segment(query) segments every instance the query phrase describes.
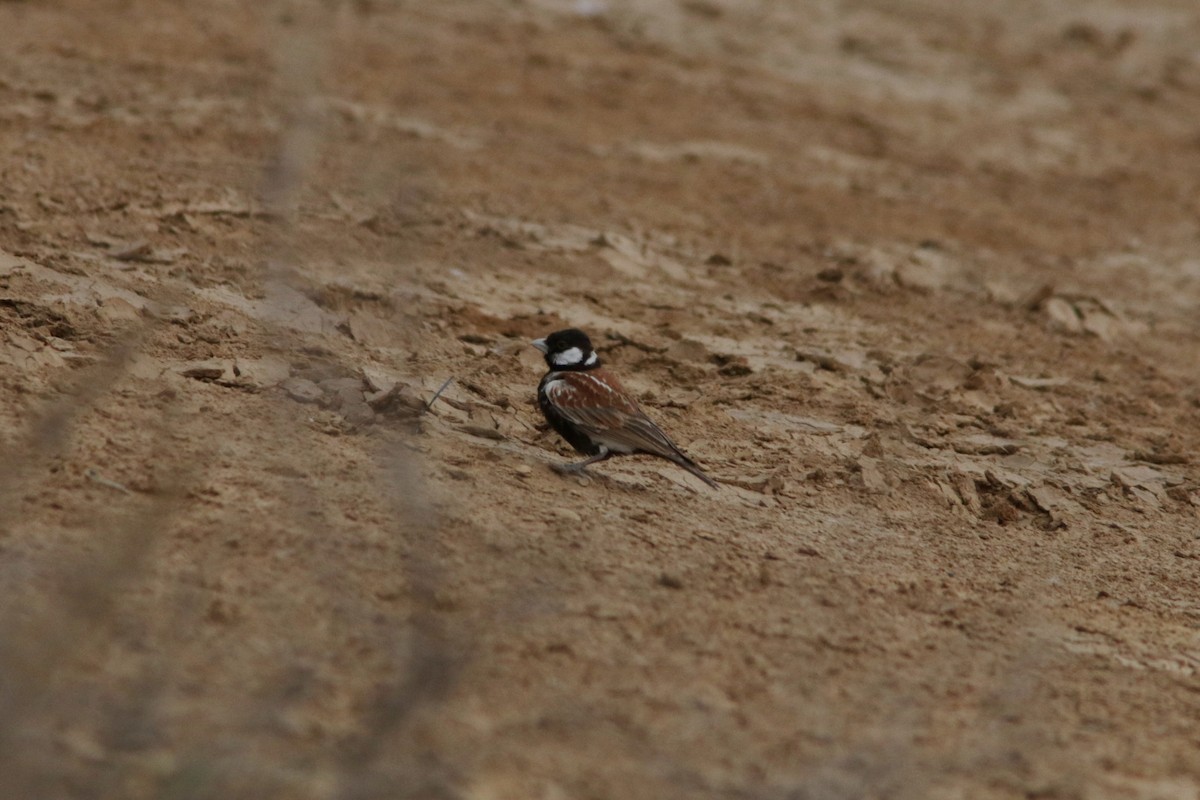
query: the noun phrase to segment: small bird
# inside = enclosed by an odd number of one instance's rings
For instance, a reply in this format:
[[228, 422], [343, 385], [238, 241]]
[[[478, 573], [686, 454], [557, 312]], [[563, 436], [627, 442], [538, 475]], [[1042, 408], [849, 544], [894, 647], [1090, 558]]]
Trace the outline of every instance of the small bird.
[[687, 470], [715, 489], [719, 484], [701, 470], [642, 410], [616, 379], [604, 368], [588, 337], [583, 331], [572, 328], [555, 332], [530, 344], [543, 353], [549, 369], [538, 386], [538, 403], [547, 421], [576, 451], [589, 457], [582, 461], [554, 467], [561, 473], [579, 473], [590, 465], [617, 455], [642, 453], [664, 458]]

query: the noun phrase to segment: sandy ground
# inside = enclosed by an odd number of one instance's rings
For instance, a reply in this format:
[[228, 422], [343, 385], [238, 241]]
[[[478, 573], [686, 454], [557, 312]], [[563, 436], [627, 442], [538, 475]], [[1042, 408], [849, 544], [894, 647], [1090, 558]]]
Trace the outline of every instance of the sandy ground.
[[[0, 398], [3, 526], [0, 536], [0, 795], [15, 798], [764, 798], [1179, 798], [1200, 798], [1200, 471], [1197, 467], [1200, 274], [1200, 7], [1193, 1], [680, 0], [273, 3], [29, 2], [0, 3]], [[569, 324], [590, 330], [605, 359], [670, 433], [725, 486], [715, 493], [667, 462], [624, 458], [568, 480], [548, 468], [573, 456], [541, 422], [533, 397], [543, 366], [526, 341]], [[448, 377], [455, 381], [426, 413], [422, 405]]]

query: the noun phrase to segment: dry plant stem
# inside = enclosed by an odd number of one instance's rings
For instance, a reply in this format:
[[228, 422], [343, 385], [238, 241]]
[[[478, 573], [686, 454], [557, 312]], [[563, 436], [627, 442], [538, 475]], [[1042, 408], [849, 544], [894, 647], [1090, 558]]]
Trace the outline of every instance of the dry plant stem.
[[319, 148], [322, 133], [320, 117], [315, 101], [329, 48], [328, 38], [335, 22], [335, 9], [332, 4], [310, 1], [294, 3], [279, 2], [279, 13], [290, 21], [275, 33], [277, 37], [273, 51], [277, 66], [278, 91], [284, 123], [274, 155], [264, 172], [262, 190], [263, 200], [273, 222], [266, 245], [264, 284], [269, 298], [278, 286], [291, 283], [295, 278], [291, 264], [295, 262], [297, 255], [293, 247], [295, 215], [306, 177]]
[[[407, 542], [402, 570], [407, 575], [413, 609], [408, 637], [398, 630], [395, 641], [378, 640], [375, 645], [380, 652], [397, 652], [396, 679], [380, 688], [370, 704], [359, 735], [344, 743], [334, 758], [339, 797], [359, 797], [372, 791], [372, 767], [384, 747], [396, 745], [387, 735], [409, 721], [416, 709], [444, 698], [453, 682], [456, 667], [446, 643], [446, 635], [432, 610], [440, 579], [436, 548], [437, 526], [427, 502], [415, 461], [416, 455], [401, 447], [379, 456], [380, 492], [394, 499], [392, 516], [396, 536]], [[287, 124], [279, 139], [279, 148], [265, 175], [263, 194], [274, 224], [266, 244], [265, 275], [268, 299], [273, 295], [272, 287], [298, 279], [289, 265], [295, 261], [293, 217], [305, 179], [320, 142], [321, 128], [312, 103], [329, 44], [325, 37], [333, 24], [328, 4], [302, 3], [290, 34], [281, 37], [276, 51]], [[287, 505], [297, 525], [309, 528], [315, 538], [321, 534], [311, 526], [320, 516], [314, 503], [320, 498], [319, 486]], [[274, 331], [280, 347], [286, 351], [295, 344], [283, 330]], [[425, 406], [428, 410], [454, 379], [450, 377]], [[355, 597], [336, 597], [337, 603], [355, 605]], [[344, 584], [331, 574], [329, 584], [344, 590]], [[280, 422], [296, 418], [281, 407]]]
[[[134, 334], [113, 348], [103, 362], [81, 373], [75, 381], [76, 393], [60, 400], [50, 403], [39, 419], [33, 424], [25, 441], [3, 459], [4, 466], [0, 471], [0, 509], [16, 509], [16, 498], [22, 486], [37, 469], [64, 451], [71, 429], [80, 415], [84, 413], [119, 380], [127, 369], [129, 361], [144, 339], [144, 334]], [[15, 519], [7, 514], [6, 523], [11, 524]]]
[[[381, 687], [376, 693], [360, 735], [345, 747], [338, 761], [342, 782], [338, 797], [352, 800], [371, 792], [371, 766], [379, 759], [382, 749], [396, 741], [388, 736], [410, 722], [419, 709], [443, 701], [452, 687], [466, 657], [461, 654], [455, 655], [450, 637], [435, 612], [436, 594], [443, 581], [437, 553], [438, 525], [418, 472], [415, 453], [405, 448], [395, 448], [379, 455], [380, 491], [393, 498], [394, 535], [407, 541], [403, 567], [413, 604], [406, 662], [394, 681]], [[419, 783], [435, 786], [439, 783], [435, 775], [426, 775]]]
[[[48, 717], [63, 723], [71, 718], [69, 710], [56, 705], [53, 689], [56, 676], [79, 655], [104, 642], [111, 634], [121, 594], [147, 570], [156, 541], [179, 508], [189, 468], [182, 466], [163, 474], [159, 490], [144, 503], [132, 496], [124, 508], [99, 520], [94, 536], [104, 545], [93, 552], [67, 561], [51, 572], [51, 588], [42, 607], [14, 609], [0, 617], [0, 640], [14, 644], [0, 654], [0, 672], [5, 677], [0, 694], [0, 716], [9, 722], [0, 728], [0, 795], [9, 797], [32, 796], [40, 781], [52, 776], [49, 766], [39, 766], [40, 758], [26, 758], [24, 748], [28, 746], [14, 738], [30, 723]], [[165, 421], [157, 436], [159, 456], [168, 453], [169, 424]], [[151, 702], [146, 695], [128, 698], [130, 704]]]

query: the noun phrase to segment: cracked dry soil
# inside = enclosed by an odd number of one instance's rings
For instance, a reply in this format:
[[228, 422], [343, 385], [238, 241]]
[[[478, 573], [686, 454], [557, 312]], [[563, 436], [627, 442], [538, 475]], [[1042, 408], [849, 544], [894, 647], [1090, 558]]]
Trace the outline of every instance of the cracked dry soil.
[[[0, 4], [7, 45], [0, 57], [0, 437], [8, 457], [1, 481], [0, 782], [5, 797], [253, 798], [1192, 798], [1200, 797], [1200, 473], [1196, 468], [1200, 281], [1200, 11], [1194, 2], [749, 2], [689, 0], [272, 3], [49, 0]], [[543, 366], [527, 341], [564, 325], [583, 326], [648, 411], [725, 487], [715, 493], [664, 461], [618, 458], [575, 481], [548, 469], [571, 454], [542, 424], [532, 397]]]

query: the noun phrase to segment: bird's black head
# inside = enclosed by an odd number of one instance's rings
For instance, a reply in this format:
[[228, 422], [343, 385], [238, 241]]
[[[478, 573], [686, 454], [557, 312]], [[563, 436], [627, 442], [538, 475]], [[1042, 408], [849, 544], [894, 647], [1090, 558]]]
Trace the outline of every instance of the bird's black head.
[[556, 371], [593, 369], [600, 365], [600, 361], [587, 335], [579, 329], [570, 328], [555, 332], [542, 339], [534, 340], [531, 344], [543, 353], [547, 364], [551, 369]]

